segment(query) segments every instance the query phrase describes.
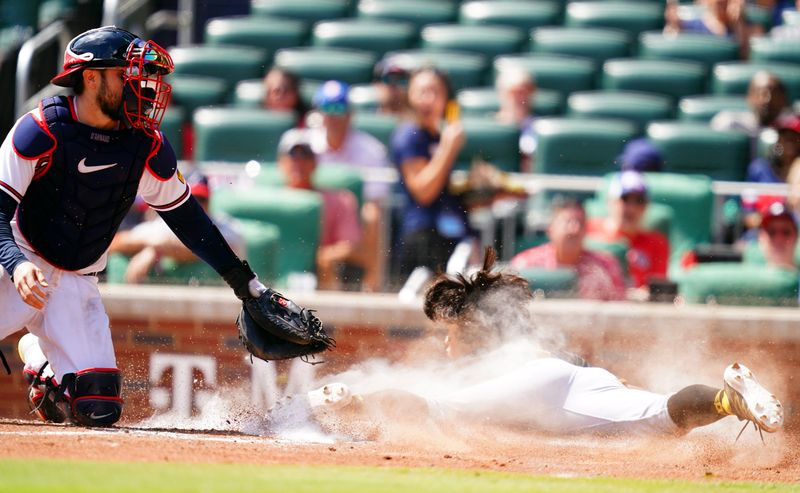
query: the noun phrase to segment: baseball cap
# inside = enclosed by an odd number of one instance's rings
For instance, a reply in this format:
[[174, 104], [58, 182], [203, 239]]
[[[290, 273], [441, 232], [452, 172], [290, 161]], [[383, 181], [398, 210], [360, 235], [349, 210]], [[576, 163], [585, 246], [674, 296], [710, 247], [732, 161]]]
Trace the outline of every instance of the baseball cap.
[[617, 159], [623, 171], [632, 170], [643, 172], [658, 172], [663, 170], [663, 157], [658, 149], [646, 138], [641, 138], [630, 141], [624, 148], [623, 152]]
[[334, 114], [345, 114], [349, 112], [348, 97], [349, 86], [343, 82], [335, 80], [329, 80], [321, 85], [317, 90], [313, 99], [314, 106], [323, 113]]
[[387, 84], [404, 86], [407, 85], [409, 75], [409, 71], [398, 63], [393, 57], [388, 57], [377, 63], [374, 71], [375, 75], [375, 79]]
[[639, 171], [624, 171], [613, 176], [609, 186], [608, 195], [612, 198], [621, 198], [629, 194], [636, 193], [647, 196], [648, 192], [644, 177]]
[[783, 197], [779, 197], [766, 195], [760, 197], [757, 201], [757, 209], [761, 217], [761, 227], [763, 228], [772, 221], [778, 218], [789, 218], [796, 229], [796, 223], [791, 210]]
[[278, 155], [287, 155], [294, 149], [298, 147], [302, 147], [307, 149], [312, 152], [309, 136], [307, 130], [293, 128], [283, 133], [278, 145]]
[[800, 134], [800, 117], [792, 115], [779, 119], [776, 123], [776, 127], [778, 131], [784, 130], [788, 130], [793, 131]]

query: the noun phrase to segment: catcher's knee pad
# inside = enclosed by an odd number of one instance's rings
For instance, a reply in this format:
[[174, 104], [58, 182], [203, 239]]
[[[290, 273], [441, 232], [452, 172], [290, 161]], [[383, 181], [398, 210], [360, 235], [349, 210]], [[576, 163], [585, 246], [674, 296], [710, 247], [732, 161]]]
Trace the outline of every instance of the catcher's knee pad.
[[86, 369], [76, 373], [70, 389], [73, 419], [80, 425], [102, 427], [113, 425], [121, 418], [123, 401], [120, 397], [122, 378], [118, 369]]

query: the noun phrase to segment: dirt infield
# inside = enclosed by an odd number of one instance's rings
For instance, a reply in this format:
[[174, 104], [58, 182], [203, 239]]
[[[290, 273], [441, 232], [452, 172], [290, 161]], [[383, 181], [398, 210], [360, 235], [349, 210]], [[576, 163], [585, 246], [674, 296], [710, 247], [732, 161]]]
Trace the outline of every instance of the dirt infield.
[[305, 465], [309, 464], [393, 467], [429, 467], [488, 470], [566, 477], [584, 477], [601, 476], [697, 480], [704, 479], [779, 482], [800, 482], [800, 439], [784, 433], [765, 436], [766, 444], [762, 445], [757, 433], [749, 430], [736, 445], [734, 439], [739, 426], [731, 419], [705, 430], [694, 432], [686, 437], [665, 439], [590, 437], [560, 438], [485, 430], [462, 431], [457, 437], [426, 434], [424, 438], [413, 432], [385, 441], [339, 441], [327, 443], [303, 443], [270, 437], [218, 432], [167, 430], [147, 430], [131, 427], [121, 427], [108, 430], [86, 429], [27, 421], [0, 420], [0, 458], [39, 458], [155, 462], [238, 463]]

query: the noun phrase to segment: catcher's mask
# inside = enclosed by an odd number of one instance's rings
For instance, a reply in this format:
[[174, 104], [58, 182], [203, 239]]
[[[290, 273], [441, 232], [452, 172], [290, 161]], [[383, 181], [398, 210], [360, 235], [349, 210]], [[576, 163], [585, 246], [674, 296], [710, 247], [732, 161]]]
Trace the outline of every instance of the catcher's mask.
[[153, 41], [145, 41], [128, 31], [111, 25], [87, 31], [75, 37], [67, 46], [64, 57], [63, 71], [51, 80], [53, 84], [65, 87], [73, 87], [84, 68], [96, 68], [119, 67], [125, 68], [125, 82], [123, 92], [123, 102], [120, 109], [120, 120], [130, 127], [143, 130], [149, 135], [154, 135], [159, 126], [171, 95], [171, 86], [163, 80], [164, 76], [172, 72], [174, 67], [172, 60], [168, 53]]

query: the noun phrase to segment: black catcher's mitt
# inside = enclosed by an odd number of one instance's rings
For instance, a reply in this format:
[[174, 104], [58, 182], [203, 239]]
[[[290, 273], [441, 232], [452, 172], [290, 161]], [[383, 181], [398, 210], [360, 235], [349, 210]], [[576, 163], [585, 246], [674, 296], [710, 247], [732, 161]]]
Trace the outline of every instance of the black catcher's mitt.
[[240, 338], [249, 352], [257, 357], [266, 361], [309, 356], [333, 348], [336, 342], [327, 335], [320, 321], [311, 310], [302, 309], [293, 302], [271, 289], [267, 289], [260, 297], [243, 299], [243, 307], [237, 321]]

